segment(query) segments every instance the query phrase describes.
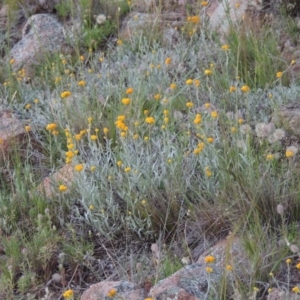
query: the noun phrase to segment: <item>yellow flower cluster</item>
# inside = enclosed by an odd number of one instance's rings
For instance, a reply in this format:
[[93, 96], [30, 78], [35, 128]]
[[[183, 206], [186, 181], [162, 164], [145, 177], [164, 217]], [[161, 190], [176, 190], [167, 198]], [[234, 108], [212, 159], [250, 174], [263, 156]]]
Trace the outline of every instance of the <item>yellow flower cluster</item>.
[[154, 124], [155, 122], [155, 121], [154, 117], [147, 117], [145, 120], [146, 123], [149, 124]]
[[132, 94], [134, 91], [134, 89], [130, 87], [130, 89], [129, 87], [126, 91], [126, 94]]
[[212, 175], [212, 173], [209, 167], [207, 167], [209, 166], [205, 167], [205, 174], [207, 177], [211, 177]]
[[211, 255], [209, 255], [204, 258], [205, 263], [209, 264], [210, 263], [214, 263], [215, 261], [215, 257]]
[[72, 298], [74, 294], [73, 290], [70, 289], [68, 290], [63, 293], [63, 297], [66, 299], [71, 299]]
[[244, 85], [241, 87], [241, 91], [245, 93], [248, 93], [250, 91], [250, 87], [246, 85]]
[[61, 184], [58, 188], [60, 192], [63, 192], [67, 191], [68, 187], [67, 189], [67, 186], [62, 184], [62, 186]]
[[[66, 164], [71, 163], [74, 156], [77, 155], [78, 151], [79, 150], [74, 150], [74, 142], [72, 136], [72, 135], [68, 129], [65, 129], [65, 133], [67, 140], [67, 146], [68, 150], [65, 154], [66, 156]], [[87, 131], [83, 130], [77, 135], [75, 135], [75, 139], [78, 140], [80, 140], [82, 136], [82, 135]]]
[[63, 99], [68, 97], [71, 96], [71, 92], [69, 91], [63, 91], [60, 96], [62, 97], [60, 98], [64, 98]]
[[115, 123], [116, 127], [121, 130], [121, 136], [124, 137], [125, 137], [128, 130], [128, 126], [125, 123], [126, 116], [124, 115], [119, 115], [117, 118], [116, 122]]
[[87, 83], [83, 80], [82, 80], [78, 82], [78, 86], [84, 87], [86, 84]]
[[200, 17], [198, 16], [188, 16], [187, 21], [190, 23], [194, 24], [198, 24], [200, 21]]
[[202, 122], [202, 118], [200, 114], [196, 114], [196, 116], [194, 120], [194, 124], [198, 125], [199, 124]]
[[165, 65], [170, 65], [172, 61], [173, 60], [169, 57], [168, 56], [165, 60]]
[[54, 135], [58, 135], [59, 132], [57, 130], [57, 126], [58, 128], [57, 124], [53, 123], [51, 123], [46, 126], [46, 130], [50, 132]]
[[130, 98], [122, 98], [121, 102], [123, 103], [121, 104], [128, 105], [129, 105], [131, 101]]
[[203, 150], [205, 146], [205, 144], [206, 143], [202, 142], [198, 144], [197, 147], [193, 152], [195, 155], [200, 154]]
[[117, 290], [113, 288], [114, 289], [112, 289], [107, 293], [107, 297], [112, 298], [117, 294]]

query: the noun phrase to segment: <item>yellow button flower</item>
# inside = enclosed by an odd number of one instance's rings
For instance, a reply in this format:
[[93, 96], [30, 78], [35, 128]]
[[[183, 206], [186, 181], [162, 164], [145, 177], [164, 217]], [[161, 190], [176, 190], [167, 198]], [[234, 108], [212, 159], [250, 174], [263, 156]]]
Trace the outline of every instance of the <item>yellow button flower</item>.
[[71, 92], [69, 91], [65, 91], [61, 93], [61, 98], [66, 98], [70, 96], [71, 96]]
[[145, 120], [146, 123], [149, 124], [154, 124], [155, 123], [155, 119], [152, 117], [147, 117]]
[[246, 85], [244, 85], [241, 87], [241, 91], [245, 93], [249, 92], [250, 91], [250, 87]]
[[59, 191], [63, 192], [67, 191], [68, 187], [67, 189], [67, 186], [66, 186], [62, 184], [63, 185], [60, 185], [58, 189], [59, 189]]
[[83, 169], [83, 164], [79, 164], [77, 165], [76, 165], [74, 169], [78, 172], [81, 172]]
[[129, 98], [124, 98], [120, 101], [125, 105], [129, 105], [131, 101]]

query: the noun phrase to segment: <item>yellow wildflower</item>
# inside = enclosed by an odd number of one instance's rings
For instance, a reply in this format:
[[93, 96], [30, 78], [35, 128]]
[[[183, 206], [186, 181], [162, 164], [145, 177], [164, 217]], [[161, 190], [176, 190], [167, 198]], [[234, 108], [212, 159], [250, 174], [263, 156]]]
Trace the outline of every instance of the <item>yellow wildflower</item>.
[[267, 154], [266, 156], [266, 160], [269, 161], [273, 160], [274, 159], [274, 155], [272, 154]]
[[71, 151], [67, 151], [65, 154], [67, 158], [73, 158], [75, 154], [73, 154], [75, 153]]
[[246, 85], [244, 85], [241, 87], [241, 91], [245, 93], [249, 92], [250, 91], [250, 87]]
[[211, 114], [212, 119], [213, 118], [217, 118], [218, 116], [218, 112], [216, 111], [212, 111]]
[[26, 110], [29, 110], [31, 108], [31, 104], [29, 102], [25, 107]]
[[207, 177], [211, 177], [212, 175], [212, 173], [209, 167], [205, 167], [205, 174]]
[[154, 97], [157, 101], [158, 100], [161, 98], [161, 94], [157, 93], [159, 94], [154, 95]]
[[205, 269], [207, 273], [212, 273], [213, 271], [214, 270], [210, 267], [206, 267]]
[[81, 172], [83, 169], [83, 164], [79, 164], [77, 165], [76, 165], [74, 169], [78, 172]]
[[131, 101], [129, 98], [124, 98], [120, 101], [125, 105], [129, 105]]
[[31, 131], [31, 129], [30, 125], [26, 125], [25, 128], [25, 129], [27, 132]]
[[131, 171], [131, 168], [130, 167], [126, 167], [125, 169], [124, 167], [124, 171], [127, 173]]
[[231, 93], [236, 91], [236, 87], [234, 86], [230, 86], [229, 91]]
[[63, 293], [63, 297], [66, 299], [68, 299], [72, 298], [74, 294], [73, 290], [70, 289], [68, 290]]
[[170, 88], [172, 89], [174, 89], [178, 86], [174, 83], [171, 83]]
[[110, 290], [107, 295], [109, 298], [112, 298], [117, 294], [117, 290], [113, 288], [113, 289]]
[[189, 16], [187, 19], [188, 22], [194, 24], [198, 24], [200, 21], [200, 17], [198, 16]]
[[206, 76], [210, 76], [212, 74], [212, 70], [206, 69], [204, 72], [204, 73]]
[[84, 87], [86, 84], [87, 83], [83, 80], [82, 80], [78, 82], [78, 86]]
[[90, 210], [94, 210], [94, 206], [92, 205], [90, 205], [89, 208]]
[[226, 268], [227, 271], [232, 271], [233, 269], [231, 265], [227, 265]]
[[215, 261], [215, 257], [211, 255], [209, 255], [205, 257], [204, 259], [205, 263], [208, 263], [206, 264], [210, 263], [214, 263]]
[[61, 98], [66, 98], [70, 96], [71, 96], [71, 92], [69, 91], [65, 91], [61, 93]]
[[104, 126], [103, 131], [106, 136], [107, 134], [109, 131], [109, 130], [106, 126], [105, 128]]
[[201, 6], [205, 7], [208, 6], [209, 2], [207, 1], [202, 1], [201, 4]]
[[12, 66], [15, 62], [15, 59], [13, 58], [12, 59], [11, 58], [9, 62]]
[[97, 135], [91, 135], [91, 140], [93, 141], [97, 140], [98, 136], [97, 138]]
[[134, 91], [134, 89], [130, 87], [130, 89], [129, 87], [126, 91], [126, 94], [132, 94]]
[[147, 117], [145, 120], [146, 123], [150, 124], [154, 124], [155, 123], [155, 119], [152, 117]]
[[193, 79], [187, 79], [186, 81], [186, 85], [192, 85], [193, 83]]
[[165, 60], [165, 65], [167, 65], [171, 64], [172, 59], [169, 57], [168, 56]]
[[194, 120], [194, 124], [200, 124], [202, 122], [202, 118], [200, 114], [196, 114], [196, 116]]
[[91, 172], [94, 172], [96, 168], [95, 166], [91, 166], [90, 169]]
[[230, 49], [229, 45], [227, 44], [223, 44], [225, 45], [222, 45], [221, 49], [222, 47], [222, 50], [226, 51]]
[[194, 106], [193, 102], [187, 102], [186, 105], [188, 108], [192, 108]]
[[67, 189], [67, 186], [66, 186], [62, 184], [63, 185], [60, 185], [58, 189], [59, 189], [59, 191], [63, 192], [67, 191], [68, 187]]
[[292, 292], [296, 293], [300, 293], [300, 288], [297, 286], [296, 286], [292, 288]]
[[214, 138], [212, 137], [208, 137], [207, 140], [208, 143], [213, 143], [214, 142]]
[[281, 78], [283, 74], [283, 72], [277, 72], [276, 75], [277, 78]]
[[52, 131], [56, 129], [57, 128], [57, 124], [53, 123], [51, 123], [47, 125], [46, 128], [47, 131]]
[[285, 154], [287, 158], [291, 158], [297, 153], [298, 149], [294, 146], [291, 146], [286, 149], [286, 154]]
[[289, 258], [287, 260], [286, 258], [286, 263], [289, 264], [293, 261]]
[[194, 79], [193, 82], [193, 83], [197, 88], [200, 84], [200, 80], [198, 79]]
[[120, 39], [117, 40], [117, 45], [119, 45], [119, 46], [123, 44], [123, 41]]

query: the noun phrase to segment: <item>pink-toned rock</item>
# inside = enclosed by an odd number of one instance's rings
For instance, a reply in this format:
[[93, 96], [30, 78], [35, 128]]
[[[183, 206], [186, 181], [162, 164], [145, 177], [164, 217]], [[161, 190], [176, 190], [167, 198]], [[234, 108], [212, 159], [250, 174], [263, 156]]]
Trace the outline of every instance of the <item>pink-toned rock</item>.
[[228, 34], [229, 30], [232, 25], [234, 26], [239, 25], [239, 23], [247, 17], [247, 13], [248, 9], [253, 8], [257, 10], [262, 10], [262, 5], [261, 7], [262, 1], [260, 0], [223, 0], [217, 7], [212, 10], [210, 20], [210, 24], [213, 29], [218, 31], [220, 34], [224, 35]]
[[112, 289], [116, 289], [118, 295], [120, 299], [140, 300], [144, 300], [145, 296], [144, 294], [144, 290], [139, 288], [139, 286], [133, 283], [124, 281], [104, 281], [99, 283], [91, 285], [89, 289], [84, 292], [81, 297], [81, 300], [104, 300], [108, 299], [107, 295]]
[[7, 17], [8, 15], [9, 10], [9, 6], [6, 4], [4, 5], [3, 5], [0, 11], [0, 18], [3, 17]]
[[[134, 35], [138, 35], [145, 33], [154, 31], [158, 29], [162, 31], [164, 36], [164, 40], [166, 39], [166, 35], [168, 32], [164, 32], [164, 29], [179, 27], [183, 26], [185, 23], [185, 17], [183, 13], [177, 12], [179, 13], [173, 12], [167, 12], [160, 14], [152, 13], [148, 13], [132, 12], [127, 16], [123, 22], [121, 30], [119, 34], [119, 38], [123, 40], [131, 39]], [[168, 24], [168, 26], [165, 25]]]
[[30, 17], [24, 26], [22, 32], [22, 39], [10, 50], [10, 59], [14, 59], [12, 66], [15, 71], [21, 68], [29, 69], [33, 65], [39, 63], [44, 58], [46, 54], [53, 53], [61, 53], [71, 51], [66, 45], [64, 31], [62, 26], [51, 14], [38, 14]]
[[17, 147], [21, 140], [24, 136], [26, 134], [25, 125], [22, 121], [16, 118], [11, 110], [6, 109], [1, 111], [0, 112], [0, 153], [2, 158], [7, 159], [11, 150], [17, 149]]
[[[187, 266], [181, 269], [169, 277], [157, 283], [150, 291], [149, 295], [155, 299], [167, 300], [168, 299], [203, 300], [207, 298], [209, 292], [209, 286], [217, 286], [226, 271], [226, 265], [231, 265], [234, 270], [236, 276], [242, 273], [243, 269], [239, 266], [247, 267], [248, 262], [245, 256], [243, 248], [239, 239], [237, 238], [228, 238], [218, 243], [208, 251], [204, 252], [199, 258], [196, 263]], [[211, 255], [215, 258], [215, 262], [208, 265], [205, 261], [205, 256]], [[211, 267], [213, 271], [209, 275], [206, 269], [207, 266]]]
[[38, 191], [45, 195], [48, 198], [50, 198], [58, 192], [58, 186], [62, 184], [68, 186], [66, 187], [71, 187], [71, 186], [74, 181], [74, 172], [71, 164], [66, 164], [66, 165], [57, 171], [52, 175], [45, 178], [38, 187]]

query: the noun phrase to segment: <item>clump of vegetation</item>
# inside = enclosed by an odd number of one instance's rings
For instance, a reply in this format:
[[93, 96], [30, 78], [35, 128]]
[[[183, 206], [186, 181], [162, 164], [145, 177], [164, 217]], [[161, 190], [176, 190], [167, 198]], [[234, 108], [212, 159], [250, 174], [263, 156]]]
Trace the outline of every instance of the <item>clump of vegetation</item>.
[[[7, 299], [40, 299], [44, 297], [78, 299], [80, 291], [75, 289], [111, 277], [139, 282], [147, 277], [154, 283], [178, 270], [184, 265], [197, 260], [197, 246], [201, 243], [209, 244], [231, 233], [242, 237], [246, 257], [252, 264], [244, 278], [237, 278], [233, 262], [223, 267], [224, 279], [217, 287], [209, 281], [208, 295], [216, 299], [229, 298], [239, 295], [243, 299], [261, 299], [274, 287], [285, 289], [292, 295], [300, 292], [296, 281], [292, 276], [300, 267], [297, 262], [299, 233], [296, 228], [299, 217], [299, 145], [280, 124], [270, 121], [272, 115], [283, 103], [296, 102], [299, 88], [287, 75], [297, 61], [284, 61], [280, 55], [276, 33], [265, 29], [262, 33], [230, 31], [227, 42], [221, 43], [204, 23], [206, 5], [200, 4], [197, 11], [190, 10], [176, 45], [166, 45], [136, 34], [130, 41], [110, 40], [105, 49], [99, 48], [112, 33], [116, 34], [122, 13], [128, 10], [128, 3], [116, 1], [111, 4], [100, 1], [99, 6], [107, 11], [94, 11], [98, 4], [87, 0], [75, 3], [71, 1], [62, 2], [55, 7], [62, 20], [76, 16], [83, 19], [80, 38], [74, 55], [53, 55], [37, 67], [40, 76], [27, 82], [26, 71], [12, 72], [13, 61], [2, 63], [5, 68], [0, 96], [4, 106], [19, 112], [21, 120], [26, 120], [24, 137], [29, 143], [16, 146], [11, 159], [1, 160], [0, 227], [0, 297]], [[210, 255], [205, 258], [208, 281], [214, 269], [215, 257]], [[37, 140], [43, 159], [33, 163], [33, 140]], [[39, 185], [46, 175], [49, 185]], [[111, 290], [108, 295], [113, 298], [118, 291]], [[287, 273], [289, 278], [284, 285], [282, 279]], [[9, 172], [9, 180], [1, 181]], [[0, 148], [4, 141], [0, 138]]]

